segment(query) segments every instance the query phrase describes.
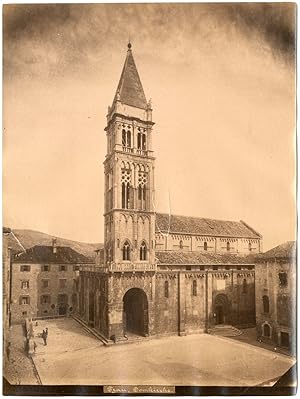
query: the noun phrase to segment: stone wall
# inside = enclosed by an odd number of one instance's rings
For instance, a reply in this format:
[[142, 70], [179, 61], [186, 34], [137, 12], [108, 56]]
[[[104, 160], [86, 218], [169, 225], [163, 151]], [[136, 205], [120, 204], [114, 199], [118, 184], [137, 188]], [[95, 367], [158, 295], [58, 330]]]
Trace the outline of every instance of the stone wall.
[[[259, 253], [261, 250], [261, 244], [259, 239], [236, 238], [228, 237], [223, 238], [217, 237], [211, 237], [183, 234], [162, 234], [156, 231], [155, 238], [155, 249], [158, 251], [168, 250], [189, 251], [194, 251], [218, 253], [237, 253], [242, 254]], [[230, 250], [227, 250], [227, 245], [228, 241]], [[249, 248], [249, 242], [251, 245], [251, 251]]]

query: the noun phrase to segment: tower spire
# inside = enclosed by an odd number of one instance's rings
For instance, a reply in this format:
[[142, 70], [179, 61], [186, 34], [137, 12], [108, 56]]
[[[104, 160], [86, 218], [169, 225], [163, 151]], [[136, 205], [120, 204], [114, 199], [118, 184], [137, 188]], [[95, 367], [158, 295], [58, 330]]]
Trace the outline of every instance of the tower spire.
[[140, 78], [137, 69], [133, 56], [132, 51], [132, 45], [129, 38], [127, 54], [122, 72], [116, 92], [113, 103], [117, 100], [124, 104], [146, 110], [147, 108], [147, 102]]

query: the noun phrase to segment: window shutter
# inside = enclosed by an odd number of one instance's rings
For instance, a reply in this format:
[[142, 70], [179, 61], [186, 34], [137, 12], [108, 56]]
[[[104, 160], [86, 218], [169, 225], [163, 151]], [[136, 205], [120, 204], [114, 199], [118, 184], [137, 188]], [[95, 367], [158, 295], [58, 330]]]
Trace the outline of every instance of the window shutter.
[[23, 304], [22, 303], [22, 297], [20, 295], [19, 300], [19, 305]]

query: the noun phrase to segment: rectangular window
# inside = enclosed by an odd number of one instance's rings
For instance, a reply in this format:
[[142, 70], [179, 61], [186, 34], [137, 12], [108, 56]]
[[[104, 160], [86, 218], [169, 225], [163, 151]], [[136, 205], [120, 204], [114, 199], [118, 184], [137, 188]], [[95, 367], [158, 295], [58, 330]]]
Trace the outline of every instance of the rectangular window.
[[21, 289], [29, 289], [29, 281], [22, 281], [21, 284]]
[[288, 282], [287, 281], [287, 273], [283, 272], [279, 272], [279, 281], [280, 287], [286, 287]]
[[48, 288], [49, 286], [49, 280], [42, 280], [42, 284], [43, 288]]
[[22, 314], [22, 316], [25, 316], [23, 317], [27, 316], [27, 311], [23, 311]]
[[29, 305], [30, 303], [30, 297], [28, 296], [21, 296], [20, 299], [20, 305]]
[[206, 269], [205, 268], [204, 266], [200, 266], [200, 270], [202, 271]]
[[213, 268], [213, 270], [218, 270], [218, 266], [214, 265]]
[[79, 271], [80, 269], [79, 265], [74, 265], [73, 268], [74, 271]]
[[60, 265], [59, 267], [59, 271], [63, 272], [61, 271], [67, 271], [67, 266], [65, 265]]
[[51, 300], [50, 295], [42, 295], [41, 298], [41, 304], [50, 304]]
[[30, 272], [30, 265], [21, 265], [20, 267], [20, 271], [23, 272]]
[[50, 270], [50, 266], [46, 264], [47, 265], [42, 265], [42, 271], [45, 272], [49, 272]]
[[66, 284], [67, 280], [65, 279], [59, 279], [59, 288], [65, 288], [66, 286]]

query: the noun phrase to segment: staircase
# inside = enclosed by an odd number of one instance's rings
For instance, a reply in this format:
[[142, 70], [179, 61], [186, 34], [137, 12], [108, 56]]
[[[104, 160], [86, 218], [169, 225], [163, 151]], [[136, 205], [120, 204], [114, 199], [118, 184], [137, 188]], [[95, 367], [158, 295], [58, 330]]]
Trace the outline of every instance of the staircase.
[[100, 332], [93, 328], [87, 325], [87, 323], [86, 323], [78, 317], [74, 315], [72, 315], [72, 318], [82, 326], [85, 331], [93, 335], [98, 339], [106, 346], [111, 345], [111, 342], [100, 333]]
[[225, 325], [221, 324], [223, 325], [217, 325], [210, 329], [208, 329], [208, 333], [216, 336], [231, 337], [233, 337], [238, 336], [242, 334], [242, 331], [230, 325]]

